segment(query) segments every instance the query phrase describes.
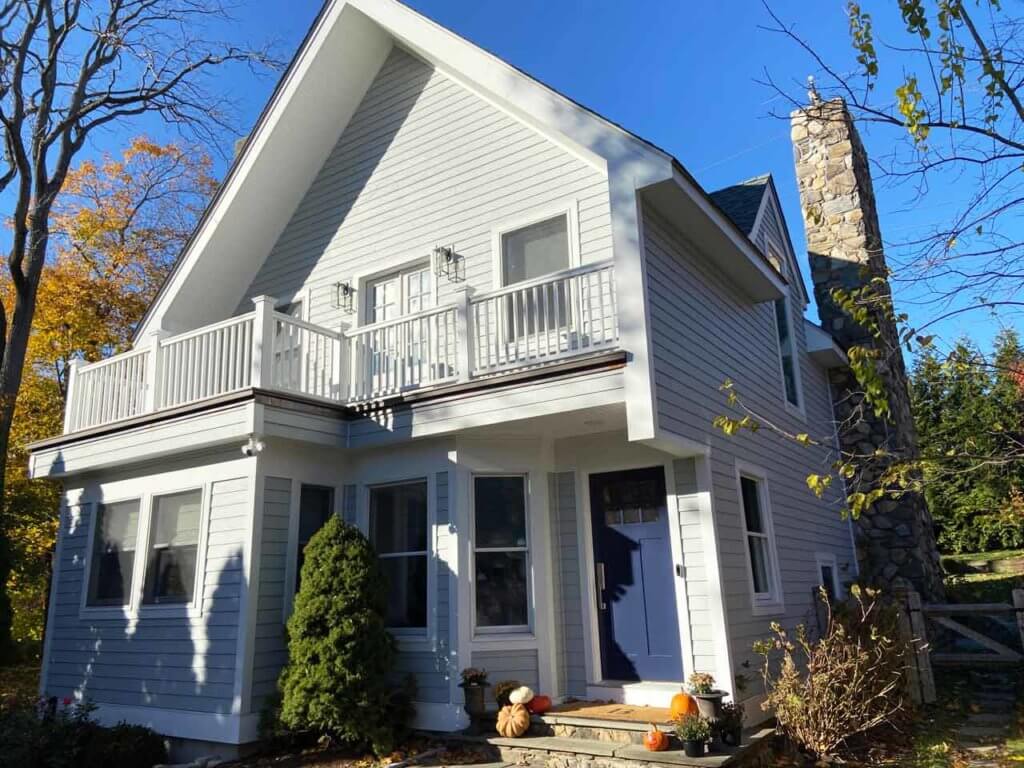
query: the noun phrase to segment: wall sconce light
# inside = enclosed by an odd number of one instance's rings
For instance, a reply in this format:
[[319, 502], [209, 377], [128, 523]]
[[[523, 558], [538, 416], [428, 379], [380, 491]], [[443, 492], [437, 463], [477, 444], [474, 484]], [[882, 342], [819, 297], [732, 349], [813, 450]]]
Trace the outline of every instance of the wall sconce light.
[[351, 314], [354, 309], [354, 298], [356, 290], [349, 282], [340, 282], [335, 284], [335, 307], [341, 310], [347, 314]]
[[432, 257], [435, 275], [439, 277], [443, 276], [448, 278], [449, 282], [460, 282], [463, 278], [459, 273], [459, 263], [461, 259], [455, 251], [453, 246], [438, 246], [433, 249]]

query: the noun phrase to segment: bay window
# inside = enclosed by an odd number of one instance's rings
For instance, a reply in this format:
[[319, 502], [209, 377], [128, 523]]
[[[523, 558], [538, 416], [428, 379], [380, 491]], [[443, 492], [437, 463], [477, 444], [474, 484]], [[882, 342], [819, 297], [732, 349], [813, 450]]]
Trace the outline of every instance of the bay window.
[[389, 595], [386, 614], [386, 626], [391, 629], [422, 634], [427, 628], [427, 602], [428, 526], [427, 481], [421, 480], [370, 487], [369, 522], [370, 540], [378, 556], [381, 568], [388, 583]]
[[140, 507], [139, 499], [114, 503], [94, 505], [96, 516], [86, 606], [127, 606], [130, 602]]
[[152, 502], [143, 604], [187, 603], [192, 601], [194, 594], [201, 514], [202, 492], [197, 489], [163, 496], [155, 496]]
[[304, 551], [313, 535], [318, 532], [333, 514], [334, 498], [333, 488], [327, 487], [302, 484], [300, 492], [299, 519], [294, 591], [298, 592], [301, 580], [301, 572], [304, 561]]
[[476, 476], [474, 480], [474, 572], [476, 628], [483, 631], [524, 630], [529, 629], [529, 546], [525, 476]]

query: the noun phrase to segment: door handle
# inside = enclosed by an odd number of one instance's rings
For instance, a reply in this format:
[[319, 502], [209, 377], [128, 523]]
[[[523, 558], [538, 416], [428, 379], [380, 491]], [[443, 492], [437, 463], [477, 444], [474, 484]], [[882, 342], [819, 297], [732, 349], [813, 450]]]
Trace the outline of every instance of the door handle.
[[598, 606], [601, 611], [608, 609], [604, 598], [605, 588], [606, 590], [605, 571], [604, 565], [601, 561], [596, 564], [597, 589], [598, 595]]

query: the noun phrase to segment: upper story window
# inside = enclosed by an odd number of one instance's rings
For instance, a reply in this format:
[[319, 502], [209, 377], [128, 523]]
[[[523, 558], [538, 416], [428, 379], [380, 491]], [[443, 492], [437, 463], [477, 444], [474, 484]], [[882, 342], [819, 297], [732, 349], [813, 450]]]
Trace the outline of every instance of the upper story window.
[[742, 471], [739, 475], [739, 487], [754, 608], [755, 612], [780, 608], [782, 603], [782, 596], [772, 524], [765, 479]]
[[202, 500], [202, 491], [198, 489], [153, 498], [148, 553], [143, 604], [184, 603], [191, 602], [194, 595]]
[[419, 480], [370, 488], [369, 521], [370, 540], [376, 551], [389, 586], [389, 595], [385, 620], [388, 628], [400, 630], [417, 630], [421, 635], [427, 626], [428, 592], [427, 588], [428, 532], [427, 480]]
[[474, 578], [476, 629], [486, 631], [525, 631], [529, 629], [529, 553], [526, 498], [526, 478], [521, 475], [511, 476], [479, 476], [474, 478]]
[[108, 504], [97, 504], [89, 585], [86, 604], [90, 606], [125, 606], [131, 602], [131, 588], [134, 565], [140, 506], [138, 499]]
[[509, 285], [570, 268], [569, 230], [568, 215], [565, 214], [509, 231], [501, 233], [501, 253], [502, 285]]
[[800, 407], [799, 391], [791, 320], [788, 308], [788, 297], [784, 297], [774, 301], [774, 309], [785, 395], [787, 402], [796, 407]]
[[366, 284], [366, 322], [369, 324], [386, 321], [432, 308], [434, 304], [433, 281], [429, 265], [419, 264], [408, 268], [369, 280]]

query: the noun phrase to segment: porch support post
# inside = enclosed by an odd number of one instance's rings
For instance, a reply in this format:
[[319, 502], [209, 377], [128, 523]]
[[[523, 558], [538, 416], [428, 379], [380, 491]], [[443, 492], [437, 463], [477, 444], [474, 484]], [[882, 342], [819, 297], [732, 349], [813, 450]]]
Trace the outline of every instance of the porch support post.
[[147, 360], [146, 371], [144, 412], [151, 413], [159, 409], [161, 405], [161, 388], [163, 372], [163, 355], [161, 347], [161, 341], [168, 336], [168, 332], [160, 328], [156, 328], [148, 336], [150, 352]]
[[64, 435], [75, 430], [78, 421], [77, 416], [80, 409], [80, 405], [76, 400], [76, 392], [77, 376], [79, 369], [84, 363], [81, 359], [76, 358], [68, 361], [66, 403], [65, 408], [63, 429]]
[[471, 308], [470, 301], [474, 289], [464, 282], [455, 288], [456, 308], [456, 356], [459, 382], [470, 382], [472, 371], [472, 362], [474, 358], [472, 347], [473, 343], [470, 312]]
[[349, 324], [343, 321], [339, 327], [339, 338], [337, 346], [333, 375], [337, 389], [337, 397], [340, 402], [347, 402], [351, 396], [349, 389], [351, 356], [351, 341], [346, 334], [349, 329]]
[[252, 298], [255, 308], [255, 315], [253, 331], [253, 341], [251, 379], [250, 383], [253, 388], [269, 389], [272, 383], [273, 362], [274, 324], [273, 313], [277, 300], [271, 296], [262, 295]]

